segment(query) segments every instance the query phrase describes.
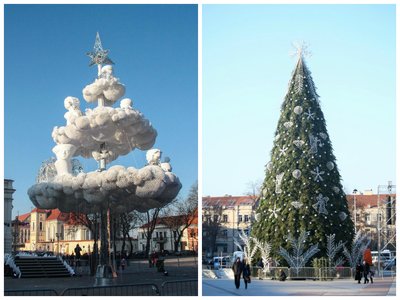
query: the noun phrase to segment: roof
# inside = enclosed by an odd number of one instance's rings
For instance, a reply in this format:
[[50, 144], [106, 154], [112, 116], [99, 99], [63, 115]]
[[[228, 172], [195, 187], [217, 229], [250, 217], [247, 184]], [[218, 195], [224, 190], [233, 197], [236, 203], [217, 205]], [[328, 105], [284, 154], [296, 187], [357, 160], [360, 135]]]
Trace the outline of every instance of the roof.
[[47, 213], [48, 211], [48, 210], [36, 208], [35, 208], [30, 212], [33, 213]]
[[64, 213], [57, 209], [54, 209], [50, 211], [50, 215], [47, 217], [46, 221], [56, 220], [65, 222], [66, 221], [68, 220], [69, 216], [69, 214], [68, 213]]
[[228, 196], [212, 197], [208, 196], [202, 198], [202, 203], [203, 207], [210, 206], [225, 206], [229, 207], [245, 205], [250, 205], [252, 206], [256, 204], [257, 198], [256, 200], [254, 196]]
[[[356, 206], [360, 208], [363, 207], [377, 207], [378, 203], [378, 194], [366, 195], [355, 195], [349, 194], [351, 195], [346, 195], [346, 199], [347, 199], [349, 205], [352, 206], [354, 205], [354, 198], [356, 202]], [[388, 195], [390, 194], [380, 194], [379, 197], [380, 200], [386, 200], [389, 196], [396, 197], [394, 194]]]
[[[187, 217], [187, 215], [178, 215], [176, 216], [171, 216], [161, 217], [157, 218], [156, 225], [167, 225], [168, 227], [168, 224], [183, 225], [185, 224], [185, 217]], [[193, 217], [191, 225], [196, 224], [198, 224], [198, 222], [197, 211], [196, 213]], [[139, 228], [146, 228], [150, 226], [149, 223], [147, 223], [143, 225]]]
[[18, 216], [18, 220], [21, 222], [27, 221], [25, 220], [30, 217], [30, 213], [26, 213], [22, 215], [20, 215]]

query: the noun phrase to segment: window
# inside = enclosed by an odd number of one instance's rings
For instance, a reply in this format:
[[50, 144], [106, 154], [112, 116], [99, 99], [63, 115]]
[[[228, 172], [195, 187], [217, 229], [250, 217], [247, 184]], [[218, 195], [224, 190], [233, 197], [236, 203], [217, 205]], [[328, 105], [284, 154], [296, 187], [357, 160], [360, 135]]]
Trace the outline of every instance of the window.
[[244, 215], [244, 222], [249, 222], [249, 216], [248, 215]]
[[367, 222], [369, 224], [371, 220], [370, 215], [371, 214], [365, 214], [365, 222]]
[[144, 233], [142, 233], [142, 239], [146, 238], [144, 237]]
[[39, 230], [42, 231], [43, 229], [42, 222], [39, 222]]
[[228, 251], [227, 250], [227, 246], [225, 243], [223, 246], [223, 252], [227, 253]]
[[223, 217], [223, 222], [226, 222], [224, 223], [228, 222], [228, 215], [224, 214]]
[[156, 234], [156, 238], [160, 237], [159, 236], [157, 231]]
[[238, 216], [238, 220], [239, 224], [241, 222], [243, 222], [243, 218], [242, 217], [244, 216], [240, 215]]

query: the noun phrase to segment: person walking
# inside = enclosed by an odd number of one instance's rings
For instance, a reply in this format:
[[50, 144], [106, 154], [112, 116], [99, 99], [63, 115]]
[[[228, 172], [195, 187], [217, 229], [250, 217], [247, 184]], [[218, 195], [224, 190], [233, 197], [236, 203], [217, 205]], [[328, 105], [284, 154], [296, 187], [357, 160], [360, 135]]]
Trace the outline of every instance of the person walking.
[[371, 284], [373, 284], [373, 278], [375, 273], [371, 265], [369, 274], [370, 278]]
[[232, 268], [234, 275], [234, 282], [237, 290], [240, 286], [240, 278], [243, 270], [242, 269], [242, 264], [239, 257], [238, 257], [232, 266]]
[[369, 283], [368, 276], [368, 275], [370, 272], [370, 268], [368, 263], [364, 260], [363, 263], [363, 270], [364, 280], [364, 284]]
[[245, 289], [247, 289], [248, 282], [249, 283], [251, 283], [251, 277], [250, 265], [248, 264], [246, 259], [244, 259], [243, 262], [243, 277], [245, 285]]
[[358, 282], [358, 284], [362, 283], [360, 282], [362, 277], [361, 275], [363, 268], [360, 263], [359, 261], [356, 266], [355, 273], [355, 280], [359, 281]]

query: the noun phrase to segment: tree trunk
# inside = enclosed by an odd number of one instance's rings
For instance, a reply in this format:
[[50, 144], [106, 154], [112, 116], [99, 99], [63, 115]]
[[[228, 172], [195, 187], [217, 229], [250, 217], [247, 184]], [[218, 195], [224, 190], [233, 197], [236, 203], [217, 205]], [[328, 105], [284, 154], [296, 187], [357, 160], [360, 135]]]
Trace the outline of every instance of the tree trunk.
[[100, 215], [100, 227], [101, 225], [100, 234], [101, 239], [100, 252], [100, 264], [103, 265], [107, 265], [108, 263], [108, 237], [107, 218], [107, 213], [106, 211], [102, 211]]

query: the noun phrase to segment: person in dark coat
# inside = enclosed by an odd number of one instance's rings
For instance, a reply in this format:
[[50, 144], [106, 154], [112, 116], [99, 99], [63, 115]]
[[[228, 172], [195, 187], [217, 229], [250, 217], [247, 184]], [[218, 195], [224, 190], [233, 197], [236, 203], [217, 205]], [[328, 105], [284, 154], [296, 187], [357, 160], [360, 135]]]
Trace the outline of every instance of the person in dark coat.
[[76, 258], [78, 261], [81, 257], [81, 252], [82, 250], [80, 246], [78, 245], [80, 244], [77, 244], [74, 250]]
[[370, 272], [370, 268], [369, 264], [365, 261], [363, 261], [363, 270], [364, 280], [364, 284], [369, 283], [369, 281], [368, 276]]
[[282, 270], [284, 269], [280, 269], [279, 281], [285, 281], [287, 277], [286, 273]]
[[358, 284], [362, 283], [360, 282], [362, 277], [361, 272], [362, 274], [363, 268], [359, 262], [358, 262], [356, 266], [355, 273], [355, 280], [359, 281], [358, 282]]
[[238, 257], [232, 266], [232, 268], [234, 275], [234, 280], [236, 288], [239, 289], [240, 285], [240, 279], [243, 269], [242, 264], [239, 257]]
[[251, 282], [251, 277], [250, 265], [248, 264], [246, 259], [244, 259], [243, 262], [243, 277], [245, 285], [245, 289], [247, 289], [247, 284]]

